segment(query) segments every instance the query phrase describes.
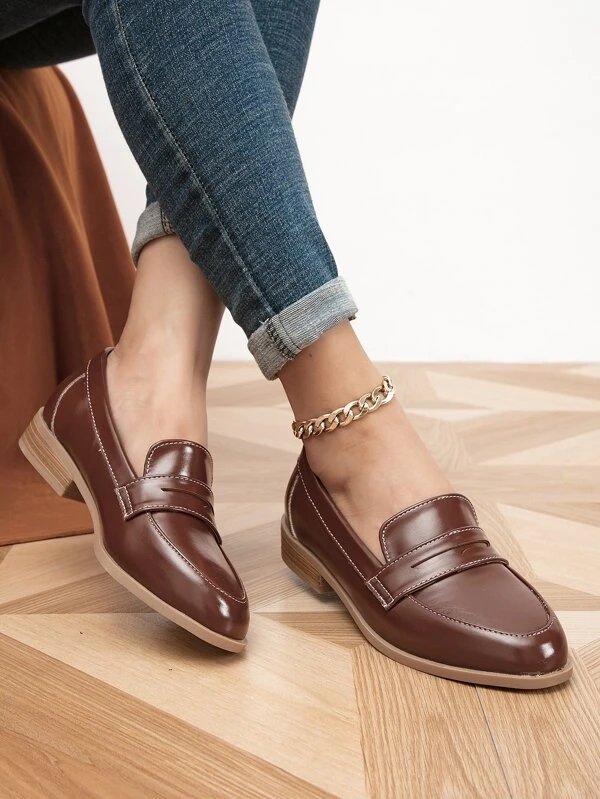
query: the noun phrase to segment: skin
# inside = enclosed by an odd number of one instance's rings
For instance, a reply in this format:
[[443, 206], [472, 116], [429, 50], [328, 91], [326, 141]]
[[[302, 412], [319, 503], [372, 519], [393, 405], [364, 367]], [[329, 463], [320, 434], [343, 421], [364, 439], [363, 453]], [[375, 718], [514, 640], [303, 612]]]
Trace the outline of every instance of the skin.
[[[178, 238], [172, 235], [150, 242], [141, 252], [128, 319], [120, 340], [108, 359], [108, 386], [111, 408], [122, 444], [135, 472], [141, 476], [147, 451], [158, 439], [185, 438], [207, 445], [206, 385], [224, 306]], [[395, 512], [418, 501], [453, 490], [406, 416], [396, 396], [388, 404], [348, 426], [305, 441], [308, 461], [358, 535], [383, 562], [379, 533], [380, 525]], [[343, 322], [332, 328], [283, 367], [279, 376], [295, 419], [309, 419], [341, 406], [369, 391], [381, 382], [381, 373], [368, 357], [349, 322]]]

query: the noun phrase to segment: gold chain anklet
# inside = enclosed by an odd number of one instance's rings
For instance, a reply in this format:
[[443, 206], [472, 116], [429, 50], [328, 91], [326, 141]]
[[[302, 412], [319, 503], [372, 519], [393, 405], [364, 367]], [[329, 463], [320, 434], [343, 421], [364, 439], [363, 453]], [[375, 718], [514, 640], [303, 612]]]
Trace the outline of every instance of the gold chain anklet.
[[390, 377], [385, 374], [382, 379], [382, 383], [369, 392], [341, 407], [333, 411], [311, 419], [303, 421], [293, 420], [292, 427], [294, 437], [304, 440], [312, 436], [317, 436], [324, 432], [330, 432], [339, 427], [343, 427], [377, 409], [391, 400], [395, 393], [395, 388]]

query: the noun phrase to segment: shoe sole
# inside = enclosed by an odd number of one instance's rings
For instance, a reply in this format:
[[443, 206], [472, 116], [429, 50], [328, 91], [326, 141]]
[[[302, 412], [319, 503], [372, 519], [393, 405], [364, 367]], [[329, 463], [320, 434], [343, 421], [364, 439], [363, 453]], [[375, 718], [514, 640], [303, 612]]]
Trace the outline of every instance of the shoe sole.
[[49, 428], [43, 417], [42, 407], [32, 420], [19, 440], [19, 446], [24, 455], [38, 473], [58, 495], [84, 502], [89, 510], [93, 523], [93, 545], [95, 557], [106, 572], [127, 590], [152, 609], [205, 642], [224, 650], [237, 653], [245, 649], [246, 640], [233, 639], [211, 630], [165, 602], [134, 579], [114, 561], [104, 546], [102, 525], [98, 508], [91, 492], [73, 460]]
[[550, 673], [535, 675], [498, 673], [457, 667], [419, 657], [394, 646], [381, 637], [364, 619], [357, 607], [332, 573], [303, 545], [291, 533], [288, 520], [284, 514], [281, 524], [282, 559], [291, 570], [319, 594], [335, 593], [342, 602], [365, 638], [384, 655], [408, 667], [439, 677], [456, 681], [503, 688], [527, 690], [548, 688], [563, 683], [571, 677], [573, 668], [570, 661], [561, 669]]

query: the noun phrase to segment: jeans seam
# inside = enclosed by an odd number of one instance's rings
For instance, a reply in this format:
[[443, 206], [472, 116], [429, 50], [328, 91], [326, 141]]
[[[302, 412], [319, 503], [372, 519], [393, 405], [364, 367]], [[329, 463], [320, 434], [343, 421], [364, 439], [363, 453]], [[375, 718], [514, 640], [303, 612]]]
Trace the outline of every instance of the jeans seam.
[[297, 353], [295, 353], [287, 347], [274, 328], [273, 320], [269, 320], [265, 326], [265, 330], [268, 336], [274, 345], [283, 356], [288, 360], [293, 359]]
[[120, 0], [115, 0], [115, 6], [118, 28], [134, 71], [163, 127], [168, 134], [200, 188], [206, 205], [221, 234], [232, 251], [233, 256], [239, 264], [252, 289], [269, 314], [274, 315], [273, 310], [258, 286], [226, 229], [218, 210], [201, 179], [194, 169], [181, 145], [164, 118], [156, 101], [149, 89], [140, 70], [130, 45], [123, 22]]
[[165, 235], [170, 235], [174, 233], [174, 231], [170, 223], [159, 204], [160, 218], [162, 227]]

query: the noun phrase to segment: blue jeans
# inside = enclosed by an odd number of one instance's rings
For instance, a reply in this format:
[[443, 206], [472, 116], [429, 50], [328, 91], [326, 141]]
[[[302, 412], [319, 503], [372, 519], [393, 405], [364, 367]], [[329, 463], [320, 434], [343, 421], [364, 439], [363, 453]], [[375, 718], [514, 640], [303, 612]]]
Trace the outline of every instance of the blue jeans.
[[[300, 88], [319, 0], [108, 0], [83, 0], [82, 9], [98, 54], [111, 103], [125, 137], [148, 182], [150, 202], [139, 223], [133, 254], [154, 237], [175, 231], [248, 337], [248, 346], [266, 377], [274, 378], [283, 365], [339, 321], [355, 317], [357, 308], [343, 278], [338, 276], [335, 263], [316, 217], [292, 129], [291, 117]], [[47, 23], [48, 7], [54, 3], [41, 0], [8, 0], [13, 16], [26, 6], [39, 9], [39, 19], [28, 26]], [[69, 0], [54, 0], [63, 15], [74, 13]], [[0, 66], [3, 62], [3, 49], [0, 41]]]

